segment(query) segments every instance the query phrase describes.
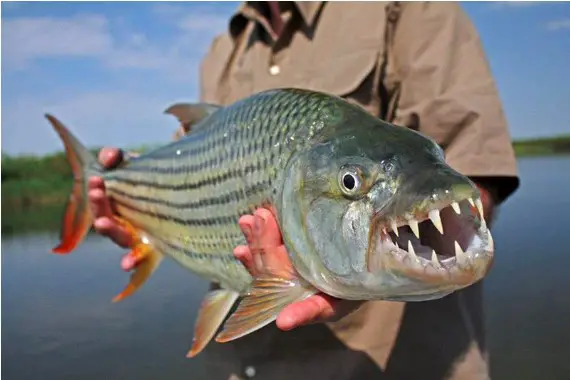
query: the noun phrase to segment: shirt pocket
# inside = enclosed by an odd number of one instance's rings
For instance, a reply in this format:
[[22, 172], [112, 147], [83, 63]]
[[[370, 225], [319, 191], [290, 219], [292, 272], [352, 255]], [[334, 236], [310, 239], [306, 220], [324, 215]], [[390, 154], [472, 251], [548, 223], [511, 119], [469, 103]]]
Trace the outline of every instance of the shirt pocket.
[[302, 73], [302, 79], [306, 87], [312, 90], [321, 91], [344, 97], [352, 94], [358, 91], [361, 86], [369, 77], [374, 76], [378, 65], [381, 52], [377, 49], [368, 49], [349, 52], [335, 52], [318, 63], [311, 67], [307, 67]]
[[320, 91], [343, 97], [364, 107], [377, 105], [373, 98], [378, 96], [378, 88], [373, 87], [378, 83], [379, 72], [384, 53], [385, 23], [385, 4], [381, 2], [357, 3], [353, 6], [349, 7], [341, 3], [330, 2], [326, 5], [316, 28], [307, 49], [296, 52], [294, 59], [304, 64], [297, 65], [302, 68], [298, 74], [304, 87], [313, 90]]

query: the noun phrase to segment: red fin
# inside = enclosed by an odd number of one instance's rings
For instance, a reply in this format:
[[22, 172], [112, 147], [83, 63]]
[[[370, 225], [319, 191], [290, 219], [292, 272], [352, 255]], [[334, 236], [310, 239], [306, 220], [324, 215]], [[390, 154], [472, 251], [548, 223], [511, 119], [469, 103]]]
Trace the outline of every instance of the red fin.
[[227, 290], [216, 290], [207, 294], [203, 301], [195, 324], [193, 344], [186, 356], [190, 358], [195, 356], [201, 352], [211, 340], [228, 314], [240, 294]]
[[75, 181], [73, 185], [73, 189], [66, 206], [65, 212], [61, 226], [60, 243], [52, 249], [52, 253], [63, 254], [68, 254], [80, 243], [87, 234], [92, 224], [92, 220], [91, 211], [87, 202], [84, 198], [83, 187], [82, 183]]
[[129, 284], [123, 290], [123, 291], [113, 298], [113, 302], [118, 302], [135, 293], [146, 281], [152, 274], [162, 261], [163, 255], [155, 250], [147, 237], [143, 237], [139, 231], [127, 221], [119, 217], [115, 217], [116, 221], [123, 226], [127, 232], [131, 234], [133, 247], [129, 255], [133, 256], [134, 261], [138, 263], [130, 277]]
[[93, 218], [89, 207], [87, 195], [87, 179], [85, 173], [86, 168], [91, 167], [95, 169], [96, 165], [96, 161], [94, 157], [67, 129], [61, 122], [51, 115], [45, 115], [60, 137], [65, 147], [66, 157], [72, 171], [74, 178], [72, 192], [67, 203], [66, 208], [61, 227], [60, 242], [57, 246], [52, 249], [52, 253], [63, 254], [70, 253], [83, 239], [87, 234], [93, 222]]
[[136, 246], [130, 254], [144, 257], [136, 259], [139, 263], [131, 274], [129, 284], [125, 287], [123, 291], [113, 298], [113, 302], [118, 302], [131, 295], [141, 287], [152, 274], [159, 265], [162, 260], [163, 256], [155, 251], [149, 245], [141, 244]]
[[127, 285], [121, 292], [112, 299], [112, 302], [119, 302], [135, 293], [150, 277], [162, 261], [163, 256], [154, 250], [151, 246], [142, 243], [134, 247], [129, 254], [136, 257], [136, 262], [138, 263], [130, 277], [129, 283]]

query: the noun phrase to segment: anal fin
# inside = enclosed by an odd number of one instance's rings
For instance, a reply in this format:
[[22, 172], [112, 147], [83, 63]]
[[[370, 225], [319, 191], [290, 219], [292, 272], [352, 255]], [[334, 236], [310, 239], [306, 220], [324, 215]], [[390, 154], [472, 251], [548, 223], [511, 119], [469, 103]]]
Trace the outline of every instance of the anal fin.
[[129, 254], [137, 264], [131, 276], [128, 284], [118, 295], [113, 298], [113, 302], [118, 302], [131, 295], [137, 291], [146, 281], [152, 274], [160, 264], [164, 256], [153, 247], [149, 239], [145, 236], [143, 232], [138, 230], [128, 222], [121, 218], [115, 217], [118, 223], [122, 225], [131, 235], [131, 245], [132, 249]]
[[200, 353], [210, 341], [221, 325], [239, 296], [237, 292], [222, 289], [209, 292], [205, 297], [200, 308], [194, 329], [194, 335], [192, 347], [187, 354], [187, 357], [193, 357]]
[[288, 305], [295, 302], [300, 301], [316, 293], [316, 289], [304, 287], [295, 276], [292, 274], [288, 276], [264, 275], [255, 278], [252, 284], [251, 290], [243, 299], [236, 310], [225, 323], [223, 329], [217, 336], [215, 340], [221, 343], [231, 341], [253, 332], [261, 328], [274, 321], [282, 310]]

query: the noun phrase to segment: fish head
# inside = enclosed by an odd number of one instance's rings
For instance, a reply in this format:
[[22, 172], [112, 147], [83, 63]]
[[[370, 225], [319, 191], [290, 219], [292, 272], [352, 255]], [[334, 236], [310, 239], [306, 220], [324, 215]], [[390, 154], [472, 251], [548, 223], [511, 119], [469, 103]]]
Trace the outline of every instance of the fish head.
[[295, 267], [302, 277], [320, 290], [333, 296], [346, 299], [379, 299], [401, 301], [419, 301], [440, 298], [480, 280], [490, 268], [494, 251], [492, 237], [485, 223], [479, 189], [471, 180], [448, 165], [442, 149], [434, 140], [410, 129], [389, 124], [373, 119], [372, 125], [356, 124], [331, 130], [308, 149], [299, 154], [290, 164], [283, 192], [283, 222], [284, 239]]

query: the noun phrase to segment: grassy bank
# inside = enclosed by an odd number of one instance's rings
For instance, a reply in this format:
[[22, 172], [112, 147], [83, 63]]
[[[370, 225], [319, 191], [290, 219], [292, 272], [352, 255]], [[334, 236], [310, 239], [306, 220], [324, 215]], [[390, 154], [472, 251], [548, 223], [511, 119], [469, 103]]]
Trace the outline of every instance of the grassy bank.
[[[41, 157], [31, 156], [13, 157], [2, 155], [2, 224], [4, 231], [7, 222], [19, 220], [23, 213], [30, 212], [49, 206], [56, 209], [51, 214], [58, 210], [62, 210], [72, 185], [72, 175], [68, 164], [63, 153], [59, 153]], [[518, 157], [530, 156], [570, 154], [570, 135], [551, 138], [516, 141], [512, 144]], [[135, 150], [142, 151], [149, 149], [151, 147], [142, 147]], [[92, 151], [97, 152], [98, 148]]]
[[564, 136], [559, 136], [547, 138], [522, 140], [514, 141], [513, 146], [518, 157], [537, 156], [560, 155], [570, 155], [570, 135], [562, 135]]
[[2, 168], [1, 172], [2, 186], [2, 214], [16, 210], [23, 210], [32, 207], [65, 202], [72, 184], [72, 174], [64, 153], [63, 152], [41, 157], [33, 156], [26, 156], [12, 157], [2, 154]]

